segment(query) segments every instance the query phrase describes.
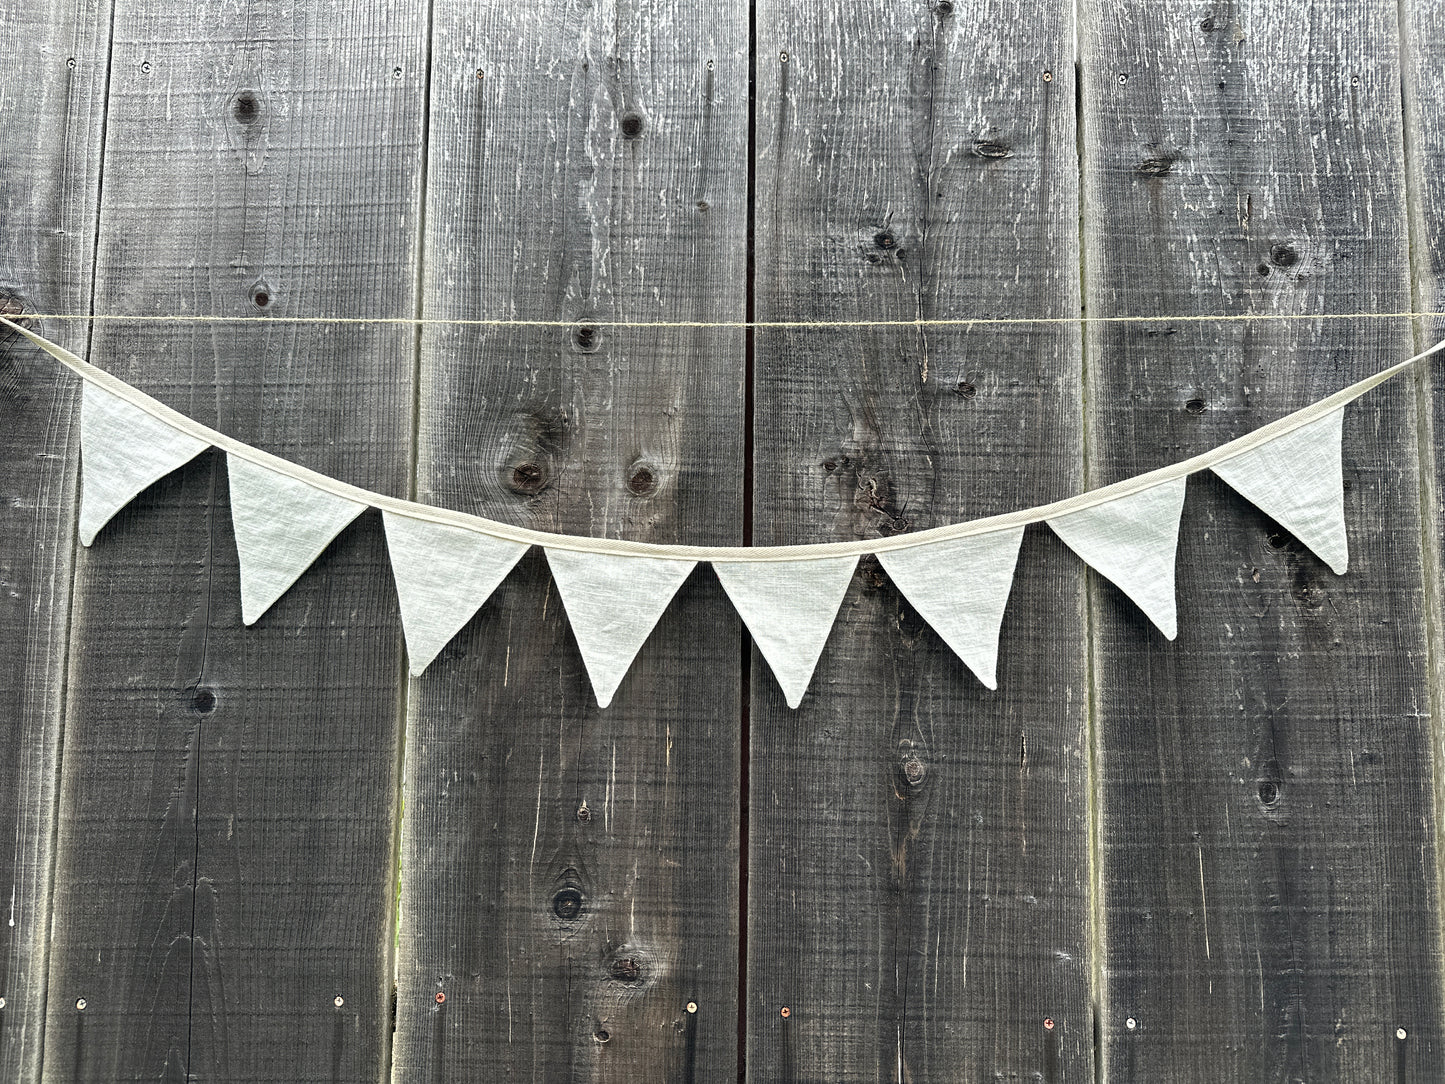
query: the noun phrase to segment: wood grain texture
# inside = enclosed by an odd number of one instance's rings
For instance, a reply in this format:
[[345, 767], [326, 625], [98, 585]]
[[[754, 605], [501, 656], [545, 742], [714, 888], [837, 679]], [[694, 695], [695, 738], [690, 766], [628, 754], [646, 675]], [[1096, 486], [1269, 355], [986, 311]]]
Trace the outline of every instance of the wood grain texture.
[[[753, 669], [748, 967], [748, 1074], [766, 1081], [1085, 1079], [1092, 1073], [1088, 948], [1086, 697], [1082, 572], [1050, 535], [1029, 532], [1003, 631], [999, 692], [986, 691], [910, 608], [871, 557], [862, 563], [801, 710], [788, 711], [764, 663]], [[982, 1], [947, 5], [812, 5], [772, 2], [758, 5], [756, 308], [759, 321], [1077, 315], [1077, 176], [1070, 6]], [[757, 336], [755, 542], [777, 544], [889, 535], [1055, 500], [1081, 488], [1078, 328], [1059, 326], [759, 331]]]
[[[223, 461], [207, 454], [140, 496], [79, 559], [62, 779], [45, 1080], [378, 1081], [385, 1072], [389, 1027], [401, 655], [399, 628], [379, 522], [370, 517], [346, 532], [258, 625], [243, 628]], [[255, 5], [191, 11], [175, 5], [129, 2], [117, 5], [105, 148], [96, 301], [99, 311], [141, 314], [408, 316], [414, 313], [426, 44], [424, 19], [328, 3]], [[221, 325], [103, 325], [91, 359], [189, 415], [266, 449], [362, 486], [404, 495], [409, 487], [415, 333], [408, 328], [244, 323]]]
[[[747, 22], [743, 4], [607, 3], [559, 8], [493, 5], [478, 14], [439, 9], [434, 38], [424, 301], [428, 317], [576, 320], [575, 328], [492, 329], [429, 327], [423, 339], [418, 480], [419, 499], [545, 529], [659, 541], [734, 544], [741, 542], [743, 332], [736, 329], [599, 329], [589, 321], [738, 321], [745, 315]], [[740, 628], [711, 572], [699, 569], [672, 603], [606, 712], [598, 711], [541, 553], [533, 552], [413, 688], [408, 726], [395, 1074], [398, 1080], [722, 1081], [736, 1077]]]
[[[27, 1082], [39, 1080], [48, 942], [56, 776], [58, 772], [74, 534], [76, 448], [72, 441], [75, 381], [8, 335], [0, 341], [0, 648], [8, 662], [0, 668], [0, 876], [0, 899], [6, 907], [0, 938], [0, 1080]], [[90, 302], [109, 12], [109, 2], [52, 2], [0, 10], [0, 34], [12, 45], [0, 75], [0, 126], [13, 135], [0, 158], [0, 220], [5, 227], [0, 249], [0, 310], [87, 312]], [[65, 345], [83, 350], [88, 329], [81, 322], [53, 330]]]
[[[1445, 38], [1445, 9], [1435, 4], [1408, 0], [1400, 5], [1401, 59], [1405, 121], [1406, 173], [1410, 193], [1413, 306], [1416, 311], [1439, 311], [1442, 306], [1442, 274], [1445, 270], [1445, 224], [1440, 217], [1445, 208], [1445, 123], [1438, 106], [1445, 89]], [[1425, 601], [1432, 639], [1432, 737], [1437, 779], [1434, 812], [1437, 875], [1445, 875], [1440, 863], [1440, 766], [1445, 763], [1445, 727], [1441, 723], [1442, 694], [1445, 690], [1445, 604], [1440, 587], [1445, 570], [1445, 512], [1440, 497], [1445, 481], [1445, 403], [1440, 394], [1442, 382], [1436, 361], [1417, 370], [1415, 386], [1422, 470]], [[1416, 321], [1415, 348], [1422, 350], [1445, 338], [1445, 319], [1434, 317]]]
[[[1414, 405], [1405, 381], [1376, 390], [1346, 413], [1344, 452], [1351, 569], [1342, 579], [1211, 475], [1191, 479], [1177, 562], [1181, 636], [1166, 644], [1108, 583], [1093, 581], [1104, 920], [1102, 1058], [1109, 1081], [1437, 1079], [1442, 1073], [1440, 954]], [[1409, 304], [1396, 12], [1391, 3], [1200, 5], [1172, 1], [1085, 5], [1081, 12], [1084, 93], [1086, 306], [1096, 316], [1208, 313], [1314, 314], [1405, 310]], [[1103, 484], [1215, 446], [1411, 353], [1406, 322], [1359, 320], [1092, 326], [1087, 339], [1091, 484]]]

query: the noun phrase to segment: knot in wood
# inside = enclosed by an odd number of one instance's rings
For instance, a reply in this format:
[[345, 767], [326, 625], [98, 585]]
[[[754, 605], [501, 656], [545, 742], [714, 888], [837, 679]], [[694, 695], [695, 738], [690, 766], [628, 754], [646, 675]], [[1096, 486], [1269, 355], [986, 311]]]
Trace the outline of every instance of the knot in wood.
[[584, 899], [582, 894], [578, 889], [569, 887], [559, 890], [552, 899], [552, 908], [554, 913], [558, 918], [569, 921], [577, 919], [582, 914]]
[[598, 349], [600, 341], [600, 330], [592, 325], [583, 324], [574, 328], [572, 335], [573, 346], [581, 353], [593, 353]]
[[609, 969], [610, 977], [617, 981], [627, 983], [636, 983], [642, 976], [642, 967], [640, 962], [636, 957], [628, 956], [615, 959], [611, 962]]
[[922, 783], [926, 775], [926, 766], [916, 755], [909, 753], [902, 762], [902, 773], [907, 783], [911, 786], [917, 786]]
[[1136, 166], [1136, 173], [1147, 176], [1164, 176], [1172, 173], [1177, 157], [1170, 155], [1160, 155], [1146, 158]]
[[650, 465], [642, 463], [636, 463], [630, 469], [626, 484], [629, 491], [638, 496], [646, 496], [652, 494], [657, 488], [656, 476]]
[[1009, 145], [998, 141], [986, 140], [975, 140], [972, 146], [972, 152], [974, 156], [989, 159], [997, 159], [1013, 157], [1013, 153]]
[[260, 108], [258, 100], [254, 93], [248, 90], [237, 95], [233, 105], [233, 115], [237, 122], [244, 125], [250, 125], [258, 119]]
[[545, 471], [537, 464], [529, 461], [516, 465], [511, 472], [509, 488], [516, 493], [529, 496], [538, 494], [546, 485], [547, 480]]
[[1277, 244], [1270, 247], [1270, 262], [1281, 268], [1287, 268], [1297, 264], [1299, 257], [1297, 251], [1292, 247], [1286, 244]]

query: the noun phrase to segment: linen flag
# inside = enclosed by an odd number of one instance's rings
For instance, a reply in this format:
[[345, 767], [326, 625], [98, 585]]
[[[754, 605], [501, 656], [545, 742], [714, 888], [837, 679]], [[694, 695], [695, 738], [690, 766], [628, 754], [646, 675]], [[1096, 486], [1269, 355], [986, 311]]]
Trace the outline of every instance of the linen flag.
[[90, 546], [100, 529], [143, 490], [208, 448], [210, 444], [179, 431], [149, 413], [87, 380], [82, 391], [81, 426], [82, 479], [78, 535], [83, 546]]
[[800, 706], [853, 574], [858, 557], [768, 562], [712, 562], [723, 586], [775, 676], [791, 709]]
[[286, 592], [332, 540], [367, 507], [230, 453], [227, 458], [233, 523], [240, 567], [242, 614], [244, 624], [253, 624]]
[[1345, 524], [1342, 455], [1343, 407], [1269, 442], [1212, 466], [1213, 472], [1302, 542], [1337, 574], [1344, 574], [1349, 566]]
[[546, 557], [600, 707], [607, 708], [633, 660], [667, 606], [693, 568], [696, 561], [631, 557], [558, 549], [544, 549]]
[[462, 527], [437, 523], [383, 511], [383, 521], [396, 585], [411, 675], [419, 677], [451, 639], [467, 623], [527, 551], [528, 544], [493, 537]]
[[908, 601], [988, 689], [997, 689], [996, 670], [1000, 628], [1011, 588], [1024, 528], [1016, 528], [876, 554], [882, 566]]
[[1187, 481], [1181, 477], [1108, 502], [1046, 520], [1050, 528], [1085, 562], [1120, 588], [1151, 620], [1169, 640], [1176, 638], [1175, 563], [1180, 518]]

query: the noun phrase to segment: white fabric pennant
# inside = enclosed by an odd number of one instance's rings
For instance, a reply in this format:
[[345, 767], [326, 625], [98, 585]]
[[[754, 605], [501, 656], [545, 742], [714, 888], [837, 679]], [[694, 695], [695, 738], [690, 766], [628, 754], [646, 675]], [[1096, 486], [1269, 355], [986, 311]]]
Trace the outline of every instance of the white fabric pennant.
[[383, 512], [383, 521], [397, 590], [411, 674], [418, 677], [485, 602], [530, 547], [523, 543], [491, 537], [469, 529]]
[[858, 556], [812, 560], [732, 563], [712, 562], [718, 578], [773, 672], [791, 709], [799, 706], [809, 684], [857, 564]]
[[627, 670], [674, 595], [695, 566], [696, 561], [627, 557], [557, 549], [544, 550], [600, 708], [608, 707]]
[[1271, 441], [1213, 466], [1214, 473], [1302, 542], [1339, 575], [1348, 569], [1348, 550], [1345, 525], [1342, 456], [1343, 407]]
[[1000, 629], [1011, 587], [1024, 529], [1018, 528], [877, 554], [881, 565], [910, 603], [988, 689], [997, 689], [996, 668]]
[[1186, 488], [1186, 478], [1178, 478], [1103, 504], [1047, 520], [1049, 527], [1085, 562], [1120, 588], [1151, 620], [1170, 641], [1176, 638], [1175, 563], [1180, 519]]
[[182, 432], [114, 394], [86, 380], [82, 393], [81, 424], [82, 478], [78, 534], [82, 545], [89, 547], [101, 528], [144, 489], [184, 464], [211, 445]]
[[368, 506], [339, 496], [231, 454], [227, 459], [234, 532], [239, 556], [243, 623], [250, 625], [259, 619], [320, 555], [329, 543]]

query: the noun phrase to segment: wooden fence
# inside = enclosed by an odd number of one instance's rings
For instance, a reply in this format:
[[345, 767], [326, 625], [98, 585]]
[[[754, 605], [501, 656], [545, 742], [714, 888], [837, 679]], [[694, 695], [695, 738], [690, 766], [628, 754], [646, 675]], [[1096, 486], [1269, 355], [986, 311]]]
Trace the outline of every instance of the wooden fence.
[[[806, 702], [790, 712], [707, 568], [690, 578], [607, 711], [598, 711], [542, 558], [531, 554], [422, 680], [409, 680], [379, 518], [363, 516], [258, 626], [242, 627], [223, 457], [205, 455], [149, 490], [85, 551], [75, 545], [77, 383], [13, 335], [0, 344], [0, 807], [0, 1077], [7, 1081], [899, 1081], [1427, 1081], [1445, 1078], [1438, 805], [1442, 410], [1428, 370], [1375, 391], [1347, 414], [1345, 452], [1352, 569], [1343, 579], [1209, 476], [1191, 482], [1178, 563], [1181, 636], [1171, 644], [1046, 531], [1029, 531], [1004, 632], [998, 693], [982, 689], [869, 560], [860, 567]], [[1204, 451], [1405, 356], [1444, 333], [1433, 311], [1445, 248], [1445, 7], [1425, 0], [989, 0], [359, 4], [330, 1], [37, 0], [0, 7], [0, 311], [231, 318], [232, 322], [37, 319], [35, 327], [203, 423], [360, 486], [546, 529], [658, 541], [770, 544], [875, 537], [1038, 504]]]

